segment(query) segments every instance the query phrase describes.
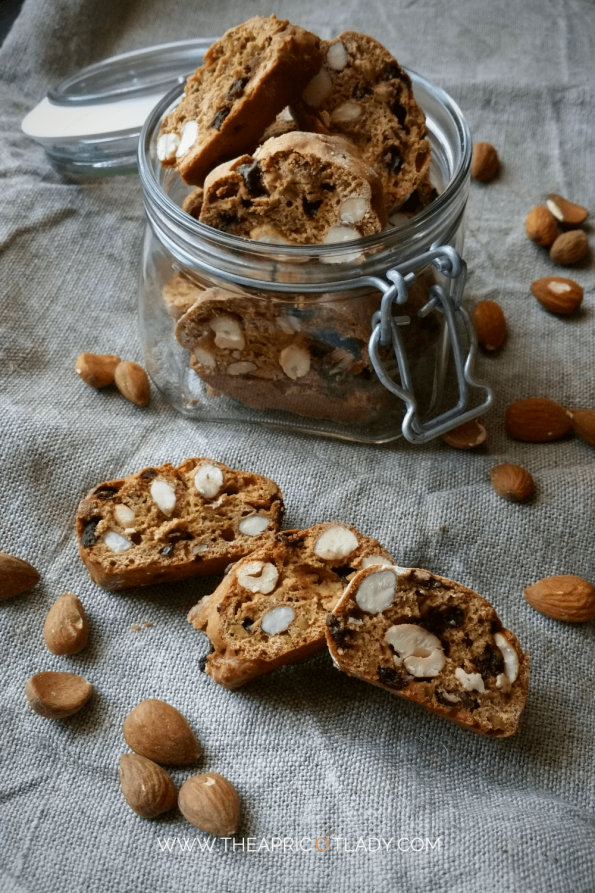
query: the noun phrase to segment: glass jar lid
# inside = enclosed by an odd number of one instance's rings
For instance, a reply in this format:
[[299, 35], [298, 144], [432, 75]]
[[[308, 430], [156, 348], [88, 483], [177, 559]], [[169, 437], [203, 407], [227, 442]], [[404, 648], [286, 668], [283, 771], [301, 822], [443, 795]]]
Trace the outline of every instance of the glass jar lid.
[[22, 127], [24, 133], [42, 145], [50, 162], [60, 173], [96, 177], [136, 172], [137, 166], [137, 149], [140, 132], [149, 114], [166, 93], [183, 82], [202, 63], [205, 53], [217, 38], [198, 38], [164, 44], [117, 55], [87, 67], [63, 80], [50, 90], [45, 98], [23, 118]]

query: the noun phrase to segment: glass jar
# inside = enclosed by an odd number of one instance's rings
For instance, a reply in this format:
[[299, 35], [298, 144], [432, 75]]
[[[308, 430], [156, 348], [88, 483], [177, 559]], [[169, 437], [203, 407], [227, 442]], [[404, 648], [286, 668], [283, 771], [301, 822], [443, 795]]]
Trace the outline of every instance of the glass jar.
[[461, 303], [466, 268], [462, 259], [464, 214], [469, 188], [471, 139], [461, 111], [445, 92], [411, 71], [416, 100], [425, 111], [432, 154], [431, 179], [441, 194], [428, 206], [411, 218], [401, 216], [384, 232], [345, 244], [303, 246], [272, 244], [238, 237], [203, 225], [181, 209], [191, 190], [174, 170], [162, 168], [155, 151], [162, 117], [178, 104], [184, 85], [177, 86], [157, 105], [146, 122], [140, 138], [138, 164], [148, 222], [144, 239], [140, 296], [140, 317], [146, 367], [154, 383], [180, 412], [198, 420], [255, 422], [362, 442], [383, 443], [404, 435], [411, 442], [424, 442], [483, 412], [491, 400], [489, 388], [471, 378], [475, 346], [471, 324]]

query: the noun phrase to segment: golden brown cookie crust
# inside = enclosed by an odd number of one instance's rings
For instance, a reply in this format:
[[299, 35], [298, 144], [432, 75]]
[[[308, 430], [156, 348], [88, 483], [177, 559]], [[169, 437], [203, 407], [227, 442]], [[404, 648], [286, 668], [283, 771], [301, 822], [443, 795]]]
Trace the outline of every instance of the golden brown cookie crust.
[[356, 301], [340, 299], [286, 303], [279, 301], [267, 302], [246, 294], [238, 294], [218, 288], [204, 290], [190, 310], [179, 320], [175, 332], [178, 342], [191, 353], [191, 365], [199, 377], [216, 390], [257, 409], [281, 409], [307, 416], [346, 422], [364, 423], [378, 417], [397, 402], [373, 374], [367, 348], [372, 314], [378, 305], [378, 295], [363, 296]]

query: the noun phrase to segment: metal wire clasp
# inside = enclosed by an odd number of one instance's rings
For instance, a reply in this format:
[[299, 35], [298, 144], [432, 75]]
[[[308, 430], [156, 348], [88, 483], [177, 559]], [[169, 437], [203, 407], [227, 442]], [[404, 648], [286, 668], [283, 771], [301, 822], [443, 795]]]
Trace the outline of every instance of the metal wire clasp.
[[[461, 302], [466, 279], [466, 264], [455, 249], [447, 245], [431, 249], [410, 262], [389, 270], [386, 275], [389, 282], [375, 278], [375, 284], [383, 293], [381, 309], [372, 316], [372, 331], [369, 341], [369, 355], [378, 378], [387, 389], [404, 401], [406, 410], [402, 425], [403, 436], [412, 443], [425, 443], [452, 428], [478, 416], [490, 406], [493, 398], [491, 389], [484, 383], [473, 379], [472, 372], [477, 346], [474, 328]], [[417, 313], [422, 318], [435, 309], [444, 315], [446, 326], [445, 332], [451, 348], [458, 386], [458, 400], [455, 406], [432, 419], [422, 422], [419, 417], [409, 365], [399, 327], [409, 323], [409, 317], [393, 316], [392, 304], [403, 306], [407, 301], [409, 288], [416, 278], [415, 270], [420, 270], [430, 263], [453, 284], [449, 290], [437, 284], [431, 287], [428, 301]], [[395, 382], [385, 368], [378, 349], [392, 345], [399, 370], [400, 383]], [[457, 328], [457, 318], [463, 321], [469, 343], [466, 357]], [[483, 399], [478, 405], [468, 408], [472, 390], [483, 392]]]

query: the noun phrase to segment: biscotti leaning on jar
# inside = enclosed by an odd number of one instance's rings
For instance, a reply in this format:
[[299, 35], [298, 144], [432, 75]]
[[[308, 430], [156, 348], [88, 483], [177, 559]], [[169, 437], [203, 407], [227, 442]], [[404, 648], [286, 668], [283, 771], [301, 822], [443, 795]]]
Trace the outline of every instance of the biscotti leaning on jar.
[[342, 671], [423, 706], [473, 731], [495, 737], [506, 737], [516, 733], [526, 700], [529, 680], [529, 654], [523, 653], [515, 634], [504, 628], [493, 607], [473, 590], [453, 581], [421, 569], [393, 567], [370, 567], [357, 573], [327, 619], [327, 642], [334, 664]]
[[270, 672], [279, 667], [305, 658], [325, 648], [325, 620], [345, 589], [345, 578], [359, 569], [374, 564], [391, 565], [393, 559], [377, 540], [363, 535], [352, 526], [336, 523], [326, 523], [304, 530], [281, 531], [274, 539], [234, 565], [214, 592], [200, 601], [189, 613], [188, 619], [194, 627], [207, 633], [214, 650], [206, 660], [205, 671], [219, 684], [229, 689], [234, 689], [259, 676]]
[[[346, 139], [364, 162], [373, 167], [382, 185], [386, 214], [391, 214], [412, 198], [416, 212], [433, 200], [435, 192], [429, 183], [430, 149], [424, 113], [414, 98], [410, 78], [391, 54], [375, 39], [349, 30], [332, 41], [323, 41], [305, 30], [274, 17], [256, 17], [230, 30], [207, 51], [203, 64], [188, 80], [180, 104], [163, 119], [156, 153], [165, 167], [176, 167], [185, 182], [200, 186], [184, 203], [185, 210], [198, 219], [203, 197], [201, 188], [208, 174], [220, 164], [254, 152], [258, 146], [282, 135], [298, 140], [300, 131], [330, 137], [331, 141]], [[226, 230], [219, 218], [202, 221]]]
[[80, 504], [77, 515], [77, 532], [80, 556], [94, 581], [106, 589], [117, 590], [203, 575], [222, 573], [226, 567], [270, 540], [280, 528], [284, 510], [281, 491], [275, 482], [261, 475], [231, 469], [222, 463], [202, 457], [188, 459], [176, 468], [170, 464], [146, 468], [122, 479], [105, 482], [96, 486]]
[[375, 169], [382, 183], [388, 214], [398, 209], [428, 176], [432, 150], [427, 135], [425, 116], [414, 97], [410, 78], [390, 53], [374, 38], [352, 31], [346, 31], [333, 41], [322, 41], [324, 64], [291, 107], [292, 114], [300, 129], [347, 137], [356, 146], [364, 160]]
[[295, 94], [303, 88], [323, 62], [318, 36], [273, 16], [267, 17], [257, 16], [230, 30], [212, 45], [205, 55], [203, 64], [188, 78], [180, 105], [166, 116], [162, 124], [157, 151], [162, 164], [176, 168], [186, 183], [201, 185], [209, 171], [222, 162], [253, 150], [264, 132]]

